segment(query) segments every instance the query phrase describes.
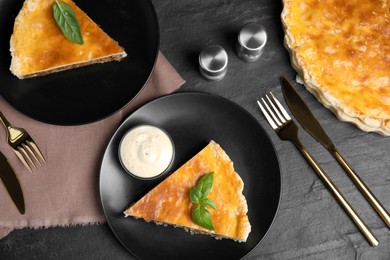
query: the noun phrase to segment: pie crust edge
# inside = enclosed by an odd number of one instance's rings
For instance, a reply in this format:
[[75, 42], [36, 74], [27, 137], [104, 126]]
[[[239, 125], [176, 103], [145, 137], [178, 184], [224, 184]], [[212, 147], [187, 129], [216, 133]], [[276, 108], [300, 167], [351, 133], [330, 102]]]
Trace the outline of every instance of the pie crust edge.
[[[291, 0], [283, 0], [283, 10], [281, 14], [282, 25], [285, 34], [284, 39], [284, 45], [289, 53], [292, 66], [302, 80], [302, 82], [306, 89], [315, 96], [318, 101], [334, 113], [339, 120], [351, 123], [366, 132], [375, 132], [385, 136], [390, 136], [390, 119], [381, 119], [349, 113], [346, 108], [340, 103], [338, 99], [329, 93], [324, 91], [320, 84], [316, 81], [304, 67], [294, 48], [292, 44], [292, 40], [293, 36], [291, 35], [286, 22], [286, 18], [290, 12], [288, 5]], [[296, 81], [300, 84], [299, 80]], [[348, 109], [352, 109], [349, 106]]]

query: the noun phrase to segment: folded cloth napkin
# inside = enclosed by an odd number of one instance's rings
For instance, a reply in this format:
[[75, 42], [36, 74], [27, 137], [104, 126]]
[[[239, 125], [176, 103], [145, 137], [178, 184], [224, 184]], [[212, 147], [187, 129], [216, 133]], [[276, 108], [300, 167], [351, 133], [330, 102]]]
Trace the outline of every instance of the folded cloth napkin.
[[47, 162], [32, 173], [27, 170], [18, 159], [6, 142], [6, 132], [0, 130], [0, 148], [17, 174], [24, 194], [26, 210], [25, 215], [20, 215], [4, 187], [0, 184], [0, 240], [14, 229], [27, 227], [34, 228], [58, 226], [68, 226], [105, 223], [105, 217], [100, 203], [99, 186], [99, 170], [104, 151], [111, 137], [124, 118], [128, 116], [131, 111], [150, 100], [170, 93], [178, 89], [185, 82], [160, 52], [153, 72], [146, 85], [138, 96], [124, 108], [108, 118], [90, 124], [78, 126], [59, 126], [42, 123], [29, 118], [15, 110], [6, 102], [0, 98], [0, 110], [14, 126], [22, 127], [26, 129], [40, 148], [46, 158]]

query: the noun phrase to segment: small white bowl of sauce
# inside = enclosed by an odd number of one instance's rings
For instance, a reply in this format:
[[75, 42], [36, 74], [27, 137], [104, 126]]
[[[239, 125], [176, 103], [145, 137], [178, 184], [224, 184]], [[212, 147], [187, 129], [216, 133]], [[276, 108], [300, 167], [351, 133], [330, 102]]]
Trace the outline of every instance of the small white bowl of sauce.
[[131, 175], [136, 178], [144, 180], [152, 179], [160, 176], [165, 173], [173, 161], [174, 155], [174, 145], [172, 139], [166, 131], [156, 126], [143, 124], [136, 126], [130, 129], [122, 138], [119, 145], [119, 160], [124, 169]]

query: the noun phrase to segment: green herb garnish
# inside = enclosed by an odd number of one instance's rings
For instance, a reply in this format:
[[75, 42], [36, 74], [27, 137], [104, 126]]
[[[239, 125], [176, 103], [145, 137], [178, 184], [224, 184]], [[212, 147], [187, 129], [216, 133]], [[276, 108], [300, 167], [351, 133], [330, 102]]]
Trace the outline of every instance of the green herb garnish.
[[216, 209], [215, 204], [209, 199], [207, 197], [212, 187], [214, 175], [214, 172], [209, 172], [211, 173], [206, 174], [200, 178], [195, 187], [191, 188], [190, 193], [190, 198], [192, 202], [196, 204], [192, 211], [192, 220], [198, 225], [210, 230], [214, 230], [215, 229], [212, 223], [211, 214], [206, 208]]
[[56, 22], [58, 26], [66, 38], [78, 44], [83, 44], [83, 40], [81, 32], [80, 24], [74, 11], [69, 5], [64, 2], [59, 2], [56, 0], [56, 2], [53, 6], [53, 15]]

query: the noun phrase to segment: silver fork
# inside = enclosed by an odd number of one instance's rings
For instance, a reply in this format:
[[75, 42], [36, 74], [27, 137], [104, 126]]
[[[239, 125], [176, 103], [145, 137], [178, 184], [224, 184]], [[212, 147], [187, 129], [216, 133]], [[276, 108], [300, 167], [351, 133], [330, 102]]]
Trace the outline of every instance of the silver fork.
[[271, 92], [272, 101], [266, 94], [266, 100], [261, 98], [262, 103], [258, 101], [257, 102], [262, 112], [270, 125], [280, 138], [281, 139], [290, 141], [295, 144], [298, 149], [311, 166], [328, 189], [363, 234], [371, 246], [376, 246], [380, 243], [378, 240], [366, 224], [356, 212], [334, 184], [332, 181], [301, 142], [298, 136], [298, 127], [291, 118], [287, 112]]
[[[42, 153], [36, 144], [26, 130], [22, 128], [13, 127], [8, 121], [0, 111], [0, 119], [7, 131], [7, 141], [9, 145], [10, 145], [17, 156], [29, 171], [32, 172], [30, 165], [35, 169], [37, 169], [36, 164], [42, 165], [41, 161], [45, 162], [45, 159]], [[38, 158], [40, 156], [41, 162]]]

